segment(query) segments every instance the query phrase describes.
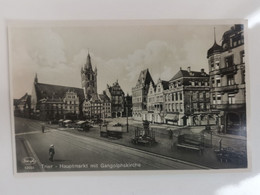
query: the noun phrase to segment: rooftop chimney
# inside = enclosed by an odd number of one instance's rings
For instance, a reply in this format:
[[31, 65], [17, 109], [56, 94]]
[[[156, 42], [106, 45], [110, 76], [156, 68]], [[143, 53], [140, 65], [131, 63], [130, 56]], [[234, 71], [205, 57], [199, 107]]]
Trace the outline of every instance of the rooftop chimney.
[[187, 68], [189, 73], [191, 71], [191, 67], [190, 66]]
[[201, 69], [201, 73], [204, 73], [204, 69]]

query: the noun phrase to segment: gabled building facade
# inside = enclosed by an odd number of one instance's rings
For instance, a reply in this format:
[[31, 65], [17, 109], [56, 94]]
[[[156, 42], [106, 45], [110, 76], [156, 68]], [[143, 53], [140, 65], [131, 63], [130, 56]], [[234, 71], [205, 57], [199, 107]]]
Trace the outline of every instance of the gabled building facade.
[[124, 98], [125, 96], [123, 91], [120, 86], [118, 81], [117, 81], [111, 86], [107, 85], [107, 87], [105, 91], [106, 96], [107, 95], [111, 102], [111, 110], [112, 116], [113, 118], [118, 117], [122, 117], [125, 109], [125, 102]]
[[13, 105], [14, 111], [14, 115], [16, 116], [30, 118], [31, 116], [30, 117], [31, 109], [31, 95], [28, 95], [27, 93], [19, 99], [14, 99]]
[[151, 82], [154, 84], [153, 80], [150, 74], [149, 69], [144, 69], [146, 70], [141, 71], [137, 82], [135, 87], [132, 88], [132, 94], [133, 112], [133, 119], [141, 121], [142, 120], [147, 120], [147, 114], [148, 116], [147, 107], [147, 96], [149, 88]]
[[147, 98], [147, 109], [148, 113], [147, 116], [147, 120], [153, 123], [164, 123], [165, 109], [167, 109], [165, 103], [165, 91], [169, 89], [169, 82], [159, 79], [156, 85], [154, 86], [152, 82], [150, 82]]
[[111, 101], [110, 99], [106, 94], [104, 90], [103, 94], [99, 94], [99, 97], [101, 101], [102, 105], [102, 118], [111, 118], [112, 116], [111, 109], [112, 111], [111, 105]]
[[101, 100], [98, 96], [92, 96], [89, 100], [85, 99], [83, 103], [82, 109], [84, 114], [84, 117], [88, 119], [93, 119], [97, 120], [102, 118], [103, 104]]

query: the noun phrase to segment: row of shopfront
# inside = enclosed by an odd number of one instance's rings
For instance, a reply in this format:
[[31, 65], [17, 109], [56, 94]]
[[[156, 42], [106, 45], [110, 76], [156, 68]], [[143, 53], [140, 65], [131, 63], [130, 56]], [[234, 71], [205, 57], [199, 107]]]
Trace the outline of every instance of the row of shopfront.
[[166, 113], [158, 112], [159, 113], [154, 112], [144, 111], [142, 114], [142, 120], [146, 120], [152, 123], [154, 123], [163, 124], [161, 123], [167, 124], [181, 126], [187, 126], [206, 125], [218, 125], [219, 123], [219, 115], [216, 113], [197, 113], [190, 115], [186, 115], [182, 113], [176, 112], [171, 112]]
[[207, 126], [205, 125], [215, 126], [218, 128], [222, 128], [223, 133], [228, 133], [235, 134], [246, 135], [246, 116], [245, 112], [241, 111], [234, 112], [226, 111], [215, 111], [195, 113], [188, 115], [178, 112], [170, 112], [166, 113], [160, 112], [155, 112], [143, 111], [140, 116], [140, 120], [147, 121], [151, 123], [160, 124], [165, 124], [177, 126]]

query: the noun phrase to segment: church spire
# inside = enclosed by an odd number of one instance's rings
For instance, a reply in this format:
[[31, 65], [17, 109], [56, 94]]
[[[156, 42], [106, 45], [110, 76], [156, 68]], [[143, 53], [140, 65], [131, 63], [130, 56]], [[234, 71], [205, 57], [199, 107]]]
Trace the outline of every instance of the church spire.
[[34, 82], [35, 84], [39, 82], [38, 81], [37, 72], [35, 75]]
[[84, 67], [84, 69], [91, 69], [92, 70], [91, 58], [89, 52], [88, 53], [86, 63]]
[[216, 43], [216, 37], [215, 26], [214, 29], [214, 43]]
[[216, 39], [215, 26], [214, 29], [214, 43], [212, 47], [208, 50], [207, 54], [207, 58], [208, 58], [212, 55], [216, 53], [218, 53], [222, 51], [222, 47], [216, 43]]

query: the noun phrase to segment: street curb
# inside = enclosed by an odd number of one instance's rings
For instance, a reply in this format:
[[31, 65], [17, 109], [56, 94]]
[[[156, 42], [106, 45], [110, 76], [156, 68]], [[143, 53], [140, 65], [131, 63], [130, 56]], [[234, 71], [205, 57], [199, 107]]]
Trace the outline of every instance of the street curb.
[[43, 172], [46, 170], [41, 166], [42, 164], [39, 159], [38, 157], [32, 148], [32, 147], [29, 142], [29, 141], [25, 139], [24, 142], [25, 147], [29, 154], [30, 153], [36, 161], [37, 164], [41, 171]]

